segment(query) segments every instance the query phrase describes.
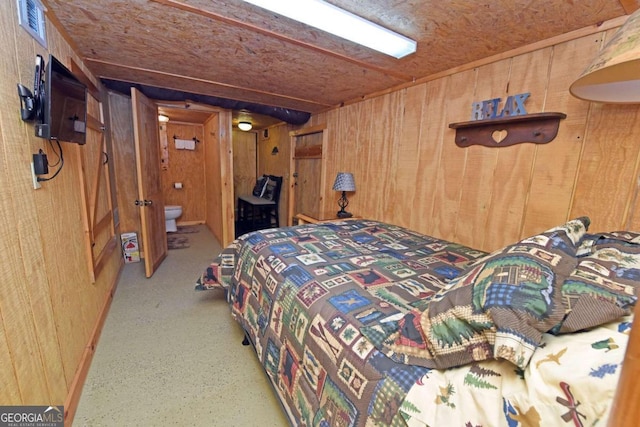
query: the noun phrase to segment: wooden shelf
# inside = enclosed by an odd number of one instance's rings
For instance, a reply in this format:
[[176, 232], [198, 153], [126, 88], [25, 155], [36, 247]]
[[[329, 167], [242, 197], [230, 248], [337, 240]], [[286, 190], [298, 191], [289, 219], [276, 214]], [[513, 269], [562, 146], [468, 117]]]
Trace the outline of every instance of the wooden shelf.
[[467, 147], [473, 145], [481, 145], [489, 147], [503, 147], [528, 142], [542, 144], [552, 141], [557, 135], [560, 120], [566, 118], [566, 114], [557, 112], [548, 112], [503, 118], [452, 123], [448, 126], [456, 131], [455, 143], [461, 147]]

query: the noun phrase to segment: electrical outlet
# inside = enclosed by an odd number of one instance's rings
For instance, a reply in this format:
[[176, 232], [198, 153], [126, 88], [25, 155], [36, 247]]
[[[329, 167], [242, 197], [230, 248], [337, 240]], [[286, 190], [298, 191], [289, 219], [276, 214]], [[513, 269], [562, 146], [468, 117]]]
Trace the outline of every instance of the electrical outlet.
[[34, 162], [31, 162], [31, 167], [32, 179], [33, 187], [34, 189], [38, 189], [42, 187], [41, 186], [40, 182], [38, 182], [37, 176], [35, 173], [35, 171]]

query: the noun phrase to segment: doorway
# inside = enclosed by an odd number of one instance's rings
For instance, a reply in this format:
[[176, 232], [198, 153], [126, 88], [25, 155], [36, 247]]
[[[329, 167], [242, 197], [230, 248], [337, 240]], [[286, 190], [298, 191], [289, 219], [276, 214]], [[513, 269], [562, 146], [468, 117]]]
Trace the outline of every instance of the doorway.
[[[231, 112], [208, 106], [200, 106], [185, 102], [170, 102], [154, 101], [153, 110], [139, 127], [148, 128], [148, 123], [152, 124], [156, 142], [152, 144], [160, 146], [157, 116], [158, 112], [166, 114], [170, 109], [169, 118], [173, 117], [174, 123], [200, 121], [203, 130], [198, 143], [198, 149], [188, 154], [196, 156], [203, 162], [204, 173], [197, 183], [199, 188], [189, 202], [194, 202], [204, 205], [204, 210], [194, 222], [205, 223], [222, 245], [228, 245], [233, 239], [233, 211], [225, 208], [233, 205], [232, 182]], [[164, 232], [145, 232], [141, 219], [141, 208], [135, 205], [135, 200], [151, 200], [153, 205], [153, 198], [139, 196], [139, 180], [136, 170], [137, 155], [134, 143], [134, 121], [131, 97], [117, 92], [109, 92], [109, 118], [113, 151], [113, 162], [117, 185], [116, 197], [118, 209], [117, 216], [119, 223], [118, 233], [137, 232], [141, 243], [141, 255], [146, 259], [148, 249], [156, 243], [151, 242], [145, 243], [145, 234], [162, 237], [166, 245], [166, 236]], [[161, 164], [159, 156], [157, 161], [149, 162], [142, 169], [143, 176], [156, 176], [156, 181], [161, 182]], [[155, 205], [155, 211], [164, 214], [164, 199]], [[178, 192], [173, 185], [177, 182], [187, 186], [196, 185], [185, 179], [184, 181], [172, 180], [171, 185]], [[142, 146], [153, 138], [144, 136], [139, 138]], [[167, 143], [173, 143], [173, 134], [169, 134]], [[188, 175], [189, 165], [181, 166]], [[156, 258], [152, 253], [148, 260]], [[158, 259], [151, 262], [158, 265]]]
[[291, 150], [290, 168], [293, 176], [293, 191], [289, 201], [289, 219], [298, 214], [305, 214], [312, 217], [322, 217], [326, 208], [323, 191], [326, 187], [326, 165], [325, 158], [327, 139], [326, 125], [321, 125], [290, 132]]

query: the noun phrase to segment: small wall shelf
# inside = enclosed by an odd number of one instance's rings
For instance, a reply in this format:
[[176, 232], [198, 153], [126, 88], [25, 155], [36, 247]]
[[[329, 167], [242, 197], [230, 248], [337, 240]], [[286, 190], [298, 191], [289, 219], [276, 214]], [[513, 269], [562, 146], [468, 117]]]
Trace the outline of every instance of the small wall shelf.
[[542, 144], [552, 141], [557, 135], [560, 120], [566, 118], [566, 114], [557, 112], [547, 112], [503, 118], [452, 123], [448, 126], [456, 131], [455, 143], [461, 147], [467, 147], [473, 145], [481, 145], [489, 147], [504, 147], [526, 142]]

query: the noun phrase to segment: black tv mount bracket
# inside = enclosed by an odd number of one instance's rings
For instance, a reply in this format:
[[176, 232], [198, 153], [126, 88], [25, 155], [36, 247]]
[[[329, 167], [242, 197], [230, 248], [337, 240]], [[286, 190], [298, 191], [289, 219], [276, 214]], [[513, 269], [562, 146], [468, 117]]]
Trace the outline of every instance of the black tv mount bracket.
[[32, 120], [37, 114], [41, 100], [42, 82], [43, 84], [44, 61], [42, 55], [36, 55], [34, 82], [34, 94], [26, 87], [18, 82], [17, 89], [21, 104], [21, 117], [23, 121]]
[[33, 119], [35, 115], [37, 107], [37, 103], [36, 99], [28, 88], [23, 85], [18, 83], [17, 86], [18, 94], [20, 98], [21, 106], [21, 119], [25, 121]]

